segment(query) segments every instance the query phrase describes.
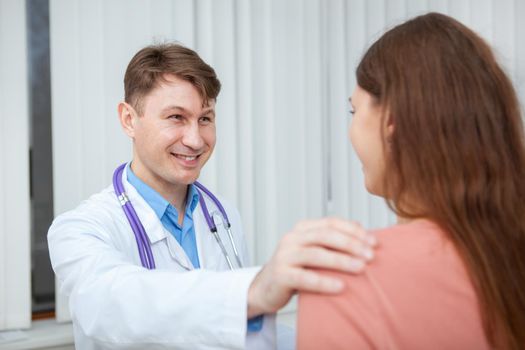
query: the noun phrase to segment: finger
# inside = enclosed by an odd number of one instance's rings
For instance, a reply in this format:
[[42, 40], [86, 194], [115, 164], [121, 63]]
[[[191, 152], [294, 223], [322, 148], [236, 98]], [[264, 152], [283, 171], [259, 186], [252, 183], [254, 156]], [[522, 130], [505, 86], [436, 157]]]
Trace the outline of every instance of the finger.
[[346, 272], [353, 272], [355, 273], [363, 271], [366, 263], [364, 259], [356, 258], [346, 254], [327, 249], [316, 247], [309, 247], [311, 248], [306, 248], [294, 254], [291, 258], [291, 263], [293, 266], [304, 267], [311, 267], [325, 269], [338, 270]]
[[353, 255], [357, 257], [361, 257], [367, 260], [371, 260], [374, 256], [374, 252], [368, 244], [352, 236], [340, 232], [336, 230], [324, 228], [325, 229], [316, 229], [304, 232], [297, 237], [301, 246], [321, 246]]
[[294, 230], [307, 230], [311, 228], [315, 228], [320, 226], [322, 222], [323, 219], [317, 219], [313, 220], [302, 220], [296, 223], [295, 227], [294, 225]]
[[342, 235], [359, 240], [368, 245], [374, 246], [375, 238], [367, 232], [358, 224], [345, 221], [340, 221], [339, 219], [331, 218], [329, 219], [325, 219], [307, 222], [302, 222], [296, 226], [301, 228], [291, 232], [295, 235], [305, 235], [305, 232], [318, 232], [320, 231], [325, 232], [328, 230], [334, 230], [340, 232]]
[[338, 218], [334, 217], [326, 217], [326, 218], [315, 220], [305, 220], [298, 223], [294, 228], [299, 231], [304, 231], [317, 229], [321, 229], [327, 227], [337, 230], [349, 235], [356, 237], [370, 245], [375, 246], [377, 241], [374, 235], [366, 231], [359, 223]]
[[327, 226], [335, 230], [337, 230], [357, 238], [370, 245], [374, 246], [377, 242], [374, 235], [371, 234], [366, 230], [362, 227], [360, 223], [353, 221], [346, 220], [334, 217], [328, 217], [323, 219]]
[[344, 287], [344, 282], [340, 279], [323, 275], [320, 273], [312, 270], [296, 269], [290, 275], [288, 280], [289, 282], [289, 287], [298, 291], [332, 294], [341, 292]]

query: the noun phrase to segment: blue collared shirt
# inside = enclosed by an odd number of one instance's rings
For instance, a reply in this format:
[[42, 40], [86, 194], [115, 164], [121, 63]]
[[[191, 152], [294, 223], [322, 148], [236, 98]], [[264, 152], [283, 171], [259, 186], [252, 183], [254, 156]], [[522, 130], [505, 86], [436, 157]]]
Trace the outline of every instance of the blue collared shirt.
[[130, 184], [134, 186], [137, 191], [154, 211], [164, 226], [174, 237], [181, 246], [185, 252], [195, 268], [200, 268], [193, 218], [193, 213], [199, 201], [199, 194], [194, 185], [189, 184], [184, 217], [182, 225], [177, 224], [179, 215], [177, 209], [172, 205], [157, 192], [137, 177], [128, 164], [127, 169], [127, 179]]
[[[194, 185], [189, 186], [187, 195], [185, 213], [182, 226], [178, 224], [178, 210], [152, 188], [146, 184], [135, 175], [128, 163], [127, 168], [127, 180], [137, 191], [154, 211], [166, 229], [172, 234], [182, 247], [195, 268], [200, 268], [193, 218], [193, 213], [199, 201], [199, 193]], [[261, 330], [263, 325], [263, 315], [248, 320], [248, 331], [253, 332], [257, 332]]]

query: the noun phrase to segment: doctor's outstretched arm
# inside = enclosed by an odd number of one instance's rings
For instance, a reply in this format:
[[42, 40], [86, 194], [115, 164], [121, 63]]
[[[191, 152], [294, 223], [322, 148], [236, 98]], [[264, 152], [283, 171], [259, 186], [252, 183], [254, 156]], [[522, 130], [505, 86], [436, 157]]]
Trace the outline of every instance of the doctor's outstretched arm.
[[324, 218], [326, 219], [299, 222], [294, 228], [282, 238], [272, 258], [255, 277], [248, 290], [248, 318], [265, 313], [273, 313], [284, 307], [296, 291], [305, 291], [332, 294], [342, 291], [343, 287], [342, 281], [319, 274], [310, 268], [332, 269], [354, 273], [361, 272], [364, 268], [366, 263], [373, 258], [373, 248], [376, 244], [375, 238], [364, 230], [359, 224], [336, 218]]
[[[167, 268], [148, 270], [135, 263], [125, 252], [136, 252], [136, 241], [126, 239], [128, 232], [119, 232], [114, 222], [126, 220], [115, 216], [102, 205], [95, 206], [88, 203], [74, 211], [62, 214], [54, 221], [48, 235], [51, 260], [63, 294], [69, 296], [69, 305], [75, 333], [75, 348], [80, 350], [93, 349], [117, 350], [168, 349], [245, 349], [249, 337], [247, 333], [247, 290], [259, 267], [222, 271], [199, 269], [183, 272]], [[263, 322], [265, 327], [272, 322]]]
[[55, 220], [48, 235], [51, 260], [64, 294], [68, 295], [77, 342], [77, 349], [162, 349], [166, 348], [189, 349], [244, 349], [248, 340], [246, 319], [256, 315], [273, 313], [286, 304], [296, 290], [314, 290], [337, 293], [337, 282], [320, 278], [306, 267], [334, 268], [349, 271], [359, 271], [363, 269], [369, 238], [359, 226], [342, 220], [332, 219], [300, 223], [282, 239], [273, 257], [262, 269], [250, 268], [228, 271], [194, 270], [183, 273], [166, 269], [148, 270], [136, 265], [125, 252], [136, 251], [136, 242], [124, 239], [128, 235], [113, 228], [116, 219], [106, 207], [87, 203], [72, 212], [63, 214]]

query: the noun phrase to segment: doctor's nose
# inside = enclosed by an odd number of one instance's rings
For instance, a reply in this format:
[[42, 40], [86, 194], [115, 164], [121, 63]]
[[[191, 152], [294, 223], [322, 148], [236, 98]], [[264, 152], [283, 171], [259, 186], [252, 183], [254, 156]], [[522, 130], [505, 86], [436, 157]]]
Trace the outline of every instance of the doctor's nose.
[[201, 149], [204, 145], [204, 140], [201, 134], [201, 132], [200, 128], [198, 124], [195, 125], [191, 124], [193, 125], [188, 125], [184, 131], [184, 134], [182, 139], [182, 143], [186, 146], [192, 149], [197, 150]]

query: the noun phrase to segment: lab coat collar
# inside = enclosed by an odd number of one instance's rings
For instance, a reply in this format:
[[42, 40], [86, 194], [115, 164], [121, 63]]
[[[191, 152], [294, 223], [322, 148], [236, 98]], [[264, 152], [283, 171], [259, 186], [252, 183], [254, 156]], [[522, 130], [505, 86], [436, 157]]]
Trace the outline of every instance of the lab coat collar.
[[127, 166], [122, 173], [122, 182], [129, 199], [132, 203], [152, 245], [164, 239], [168, 239], [168, 244], [173, 253], [172, 255], [185, 269], [192, 269], [193, 265], [180, 245], [164, 227], [162, 223], [154, 211], [137, 191], [127, 180]]
[[125, 190], [146, 232], [151, 243], [153, 244], [160, 240], [164, 239], [169, 233], [165, 229], [154, 211], [147, 203], [134, 187], [127, 180], [127, 166], [122, 173], [122, 182], [124, 185]]
[[[197, 248], [199, 252], [199, 260], [201, 268], [216, 270], [228, 269], [224, 256], [211, 232], [203, 213], [200, 203], [199, 204], [193, 215], [196, 238]], [[216, 205], [206, 194], [201, 194], [208, 208], [210, 216], [220, 215]], [[216, 220], [215, 223], [219, 233], [225, 233], [222, 220]], [[226, 244], [228, 247], [225, 249], [229, 250], [229, 240]], [[205, 254], [201, 253], [203, 252], [208, 252]]]

